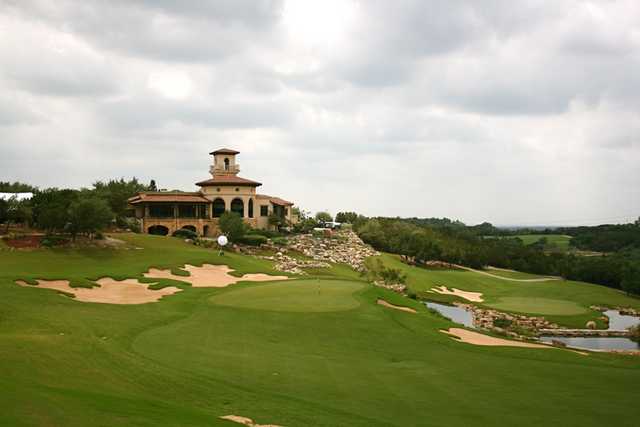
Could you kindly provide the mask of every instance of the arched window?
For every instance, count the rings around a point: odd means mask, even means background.
[[[213,216],[214,218],[218,218],[225,212],[226,208],[225,202],[222,198],[218,198],[214,200],[213,205]]]
[[[229,160],[230,159],[226,158],[224,160],[224,168],[225,170],[229,170]]]
[[[244,217],[244,203],[242,199],[236,198],[231,203],[231,211],[234,212],[238,213],[241,217]]]
[[[254,216],[254,206],[253,199],[250,199],[248,203],[248,216],[249,218],[253,218]]]

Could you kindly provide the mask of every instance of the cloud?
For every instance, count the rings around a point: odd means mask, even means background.
[[[241,150],[242,174],[265,183],[263,191],[294,200],[306,209],[353,210],[373,215],[447,216],[473,223],[488,220],[495,223],[582,221],[616,217],[640,210],[639,174],[640,148],[640,5],[635,0],[542,2],[535,0],[439,1],[424,0],[315,2],[293,8],[284,0],[183,2],[178,0],[100,1],[9,0],[0,3],[0,127],[0,180],[25,180],[41,186],[87,186],[96,179],[135,175],[144,180],[154,178],[165,188],[193,189],[193,182],[207,177],[210,150],[225,145]]]

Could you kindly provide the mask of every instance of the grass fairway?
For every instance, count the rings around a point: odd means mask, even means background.
[[[313,297],[314,278],[275,283],[239,283],[226,288],[195,288],[173,281],[185,290],[155,303],[128,306],[78,302],[47,290],[15,286],[15,278],[71,278],[81,282],[104,275],[138,277],[150,267],[176,268],[185,263],[227,263],[242,273],[258,272],[273,273],[269,262],[233,254],[218,257],[216,252],[185,244],[178,239],[147,236],[128,236],[142,250],[2,251],[0,257],[0,426],[236,426],[218,417],[233,414],[284,426],[411,426],[415,425],[480,426],[504,425],[635,426],[640,415],[636,392],[640,377],[640,358],[605,354],[580,355],[559,349],[481,347],[459,343],[438,331],[453,324],[427,311],[421,304],[340,274],[340,269],[326,276],[327,295]],[[416,315],[376,305],[378,298],[417,309]],[[321,307],[323,302],[346,309],[326,311],[289,311],[287,307]],[[310,286],[294,296],[284,291],[286,286]]]
[[[521,239],[525,245],[529,245],[534,243],[538,241],[542,238],[547,238],[547,244],[549,248],[556,248],[562,251],[569,251],[569,243],[572,237],[567,235],[553,234],[528,234],[526,235],[521,235],[513,236]]]
[[[569,300],[559,300],[544,298],[512,297],[503,297],[494,303],[490,304],[491,307],[505,311],[537,314],[544,315],[576,315],[589,312],[586,308]]]
[[[210,299],[214,304],[241,308],[264,310],[300,312],[326,312],[347,310],[356,308],[361,304],[352,294],[364,288],[365,283],[340,280],[325,280],[313,279],[311,280],[299,280],[266,284],[242,288],[214,296]]]
[[[466,291],[482,292],[484,301],[481,305],[508,311],[535,315],[544,313],[550,321],[572,328],[584,328],[588,320],[595,320],[601,327],[605,326],[600,319],[601,313],[590,309],[591,305],[625,306],[640,309],[640,299],[628,296],[620,291],[593,284],[561,280],[555,280],[540,282],[522,282],[510,281],[484,275],[473,271],[453,270],[434,270],[409,266],[401,262],[398,256],[384,253],[381,258],[387,266],[399,269],[407,275],[407,283],[412,290],[423,293],[434,287],[443,285]],[[450,302],[455,300],[464,301],[452,296],[433,293],[424,293],[429,298],[437,301]],[[546,303],[540,302],[545,300],[551,300]],[[544,312],[548,309],[554,312]],[[495,270],[488,270],[493,274]]]

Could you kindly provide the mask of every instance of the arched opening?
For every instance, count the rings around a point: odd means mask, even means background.
[[[229,163],[230,163],[228,158],[225,158],[224,161],[224,168],[225,170],[229,170]]]
[[[244,203],[242,199],[236,198],[231,203],[231,211],[234,212],[238,213],[241,217],[244,217]]]
[[[209,233],[210,227],[209,225],[204,225],[203,230],[203,234],[205,237],[209,237]]]
[[[253,218],[254,216],[254,206],[253,199],[250,199],[248,203],[248,216],[249,218]]]
[[[148,234],[165,236],[168,235],[169,231],[170,230],[166,227],[161,225],[155,225],[148,228]]]
[[[193,225],[186,225],[181,228],[184,229],[189,230],[193,232],[197,232],[197,228]]]
[[[218,198],[213,201],[213,216],[214,218],[218,218],[225,212],[226,208],[225,202],[222,198]]]

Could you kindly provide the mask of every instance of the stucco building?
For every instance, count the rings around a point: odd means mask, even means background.
[[[292,224],[296,220],[292,211],[293,203],[280,198],[256,193],[261,183],[238,176],[240,169],[236,159],[239,151],[223,148],[210,153],[213,157],[213,165],[209,168],[212,178],[195,183],[201,190],[194,192],[142,192],[129,199],[129,205],[135,210],[135,216],[139,221],[143,232],[154,234],[170,234],[181,228],[191,229],[200,235],[213,237],[218,235],[218,219],[226,210],[238,213],[251,227],[263,229],[270,228],[269,216],[279,216],[285,224]]]

